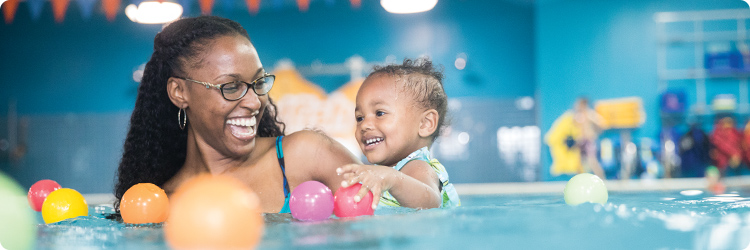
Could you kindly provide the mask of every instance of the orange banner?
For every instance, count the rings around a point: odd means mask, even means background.
[[[120,6],[121,2],[121,0],[102,0],[102,7],[105,13],[107,20],[111,22],[114,21]]]
[[[214,3],[214,0],[199,0],[200,7],[201,9],[201,13],[204,15],[209,15],[211,14]]]
[[[17,10],[20,0],[9,0],[5,2],[0,7],[2,7],[4,14],[6,24],[9,24],[13,22],[15,14]]]
[[[70,0],[51,0],[51,2],[53,10],[54,18],[56,22],[61,23],[64,21],[65,16]]]
[[[310,0],[297,0],[297,3],[300,11],[303,12],[307,12],[309,8]]]
[[[259,12],[260,4],[260,0],[246,0],[246,3],[248,7],[249,12],[253,15],[257,14]]]

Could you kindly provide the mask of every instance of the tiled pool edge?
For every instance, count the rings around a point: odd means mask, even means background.
[[[541,194],[562,193],[567,182],[563,181],[557,181],[553,182],[518,182],[496,183],[455,183],[454,185],[459,195],[482,195],[505,194]],[[605,183],[609,191],[627,192],[632,191],[664,191],[694,189],[706,189],[706,180],[703,178],[677,178],[675,179],[653,179],[615,180],[606,180]],[[91,194],[83,194],[89,205],[112,204],[115,199],[112,193],[95,193]],[[723,180],[728,188],[750,188],[750,176],[737,176],[733,177],[728,177]]]

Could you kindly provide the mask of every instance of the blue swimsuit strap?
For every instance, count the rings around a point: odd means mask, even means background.
[[[277,157],[280,167],[282,171],[284,188],[284,193],[285,197],[288,197],[290,192],[288,183],[287,178],[285,174],[285,168],[283,152],[282,145],[282,140],[283,136],[278,136],[276,142],[276,147]]]
[[[282,145],[282,140],[283,136],[278,136],[276,142],[276,146],[277,158],[282,172],[284,188],[284,193],[285,199],[283,207],[279,213],[290,213],[289,205],[290,191],[287,179],[285,172],[285,168],[283,152]]]

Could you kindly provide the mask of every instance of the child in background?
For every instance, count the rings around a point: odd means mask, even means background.
[[[347,187],[357,183],[362,183],[362,187],[354,198],[358,202],[371,190],[374,196],[372,207],[376,208],[378,204],[390,206],[420,208],[452,207],[461,205],[456,191],[448,178],[448,174],[442,164],[430,156],[429,148],[438,136],[444,124],[447,110],[447,98],[442,85],[443,74],[434,69],[431,61],[427,59],[410,60],[406,58],[402,65],[391,65],[375,68],[362,84],[357,94],[355,113],[357,124],[355,136],[364,154],[372,165],[350,164],[337,169],[337,173],[345,177],[341,187]]]

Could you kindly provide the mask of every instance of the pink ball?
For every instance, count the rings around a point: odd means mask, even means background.
[[[43,203],[49,194],[54,191],[62,187],[56,182],[48,179],[44,179],[37,182],[30,187],[27,197],[30,205],[35,211],[40,212],[42,208]]]
[[[365,215],[373,215],[374,211],[372,208],[373,196],[372,192],[368,192],[365,197],[362,197],[359,203],[354,201],[354,197],[359,191],[362,185],[358,183],[346,188],[339,188],[334,195],[334,214],[338,217],[353,217]]]
[[[328,219],[332,214],[334,207],[334,198],[330,189],[325,185],[317,181],[306,181],[299,185],[292,191],[289,202],[289,207],[294,218],[304,221],[315,221]]]

